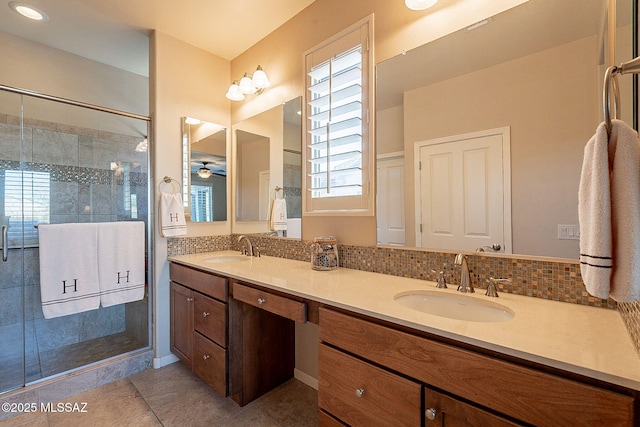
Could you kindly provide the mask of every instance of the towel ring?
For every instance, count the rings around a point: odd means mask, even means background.
[[[175,188],[174,185],[175,183],[178,187],[176,191],[172,191],[173,194],[179,194],[181,191],[182,186],[181,186],[180,182],[168,176],[165,176],[161,182],[159,184],[159,188],[160,192],[164,193],[163,188],[163,184],[172,185],[172,190]]]
[[[620,103],[620,99],[619,87],[617,77],[620,69],[616,66],[612,66],[606,69],[604,80],[603,89],[603,110],[606,130],[608,135],[611,135],[612,125],[612,117],[611,113],[613,108],[613,119],[619,119]],[[613,99],[611,99],[611,89],[613,89]]]
[[[617,74],[636,74],[640,73],[640,57],[637,57],[629,61],[623,63],[618,66],[610,66],[605,73],[603,89],[603,108],[605,124],[608,134],[610,135],[612,127],[612,121],[611,110],[613,107],[613,119],[618,119],[620,110],[620,98],[619,87],[617,79]],[[611,99],[611,88],[613,88],[613,99]]]

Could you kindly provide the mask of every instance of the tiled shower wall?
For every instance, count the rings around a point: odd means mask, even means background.
[[[13,236],[19,238],[20,225],[6,215],[5,206],[10,195],[5,193],[5,170],[21,170],[20,140],[22,131],[23,143],[23,170],[41,173],[48,185],[48,219],[44,223],[95,222],[132,220],[148,221],[147,154],[134,151],[141,138],[40,121],[26,120],[21,132],[19,117],[0,115],[0,208],[0,219],[12,225],[19,232]],[[43,318],[40,303],[39,268],[37,237],[33,227],[35,223],[29,212],[25,212],[25,233],[31,232],[32,238],[26,241],[27,249],[19,251],[20,242],[10,242],[9,259],[0,278],[0,342],[17,344],[0,346],[0,361],[14,355],[8,353],[21,350],[22,321],[20,300],[24,291],[25,305],[25,344],[27,355],[37,357],[43,352],[87,340],[121,332],[131,325],[144,329],[135,333],[148,341],[147,308],[144,304],[130,307],[120,305],[47,320]],[[24,290],[19,278],[24,270]]]
[[[498,278],[512,278],[512,283],[498,284],[498,291],[533,297],[610,309],[618,309],[637,348],[640,352],[640,302],[618,304],[610,299],[605,300],[593,297],[588,294],[581,279],[579,262],[559,262],[548,260],[477,255],[469,254],[468,261],[473,287],[486,288],[486,282],[489,277]],[[453,265],[454,253],[428,251],[412,249],[347,245],[339,245],[339,254],[341,267],[424,280],[437,281],[439,271],[443,271],[448,283],[455,283],[459,281],[459,269]],[[233,249],[239,250],[236,235],[168,239],[168,255],[177,255]],[[261,254],[304,261],[309,261],[307,242],[295,239],[285,239],[257,234],[250,236],[253,245],[260,249]]]

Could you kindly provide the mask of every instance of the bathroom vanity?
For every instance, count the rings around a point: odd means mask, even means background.
[[[323,272],[312,271],[308,263],[264,256],[222,262],[210,261],[217,256],[230,256],[231,252],[170,256],[172,288],[172,350],[212,387],[243,405],[294,375],[294,322],[319,323],[320,339],[318,350],[318,391],[320,425],[492,425],[583,425],[634,426],[640,419],[640,361],[617,311],[504,294],[498,300],[515,314],[512,319],[499,322],[472,322],[428,314],[399,305],[394,297],[410,291],[429,290],[455,296],[455,290],[439,290],[430,282],[346,269]],[[194,308],[201,295],[221,304],[217,318],[227,340],[211,335],[197,318],[214,319],[194,309],[192,327],[181,315],[185,312],[175,300],[193,298]],[[197,365],[215,358],[195,351],[201,341],[213,343],[226,361],[215,363],[218,374],[226,375],[226,388],[217,386]],[[188,338],[181,341],[174,335],[178,327],[194,336],[190,353]],[[467,297],[479,301],[489,298],[477,293]]]

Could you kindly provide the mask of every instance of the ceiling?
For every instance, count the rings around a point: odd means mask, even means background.
[[[137,0],[19,0],[45,12],[49,17],[49,22],[34,22],[22,17],[9,8],[7,0],[0,2],[0,31],[11,34],[142,75],[148,76],[149,35],[153,29],[231,61],[236,57],[315,1],[313,0]]]

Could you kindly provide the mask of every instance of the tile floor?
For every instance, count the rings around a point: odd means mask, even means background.
[[[82,426],[100,427],[107,426],[178,426],[182,427],[217,426],[242,427],[246,426],[287,427],[317,426],[318,420],[317,391],[294,379],[289,381],[244,407],[239,407],[231,399],[221,397],[180,363],[175,363],[159,369],[149,369],[129,377],[90,390],[63,400],[64,404],[86,403],[86,413],[36,412],[22,415],[0,422],[0,427],[27,426],[31,427]]]

